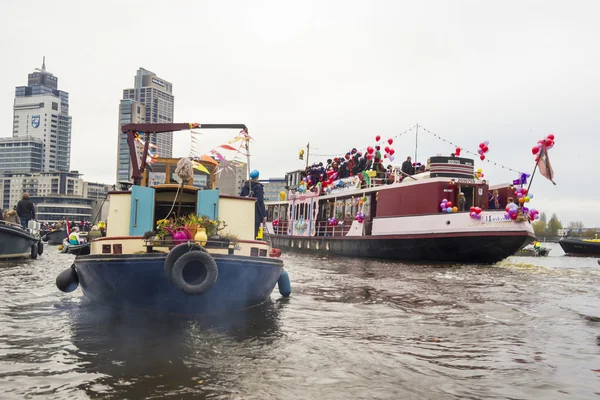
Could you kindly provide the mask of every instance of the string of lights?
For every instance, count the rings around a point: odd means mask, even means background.
[[[456,147],[460,147],[461,151],[472,155],[476,157],[480,157],[477,153],[466,149],[440,136],[419,125],[419,128],[428,133],[432,135],[438,139],[451,145],[456,148]],[[504,169],[521,174],[522,172],[506,166],[495,161],[486,158],[484,161],[494,165],[503,169]]]
[[[322,154],[310,152],[310,157],[338,157],[343,156],[348,152],[346,151],[343,152],[331,154]],[[414,126],[394,136],[391,136],[392,139],[396,139],[407,133],[411,131],[417,127],[417,125],[414,125]],[[366,150],[366,145],[364,149],[359,150],[364,154]]]

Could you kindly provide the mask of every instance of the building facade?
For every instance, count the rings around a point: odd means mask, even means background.
[[[56,204],[53,199],[57,197],[61,198],[60,204],[68,204],[65,199],[79,199],[86,200],[82,203],[78,200],[72,204],[89,204],[91,208],[92,201],[101,201],[106,198],[108,191],[112,190],[115,186],[97,183],[85,182],[77,171],[65,173],[10,173],[0,176],[0,208],[5,209],[10,209],[14,207],[22,197],[23,192],[27,192],[32,200],[37,205],[36,201],[45,203]]]
[[[41,172],[43,159],[43,142],[39,139],[29,136],[19,137],[0,138],[0,174],[11,172],[24,173]]]
[[[28,85],[16,87],[13,111],[13,137],[32,137],[42,142],[42,162],[41,171],[45,172],[58,171],[68,172],[70,167],[71,127],[71,118],[69,114],[69,94],[64,91],[58,90],[58,78],[45,69],[45,59],[42,68],[28,75]]]
[[[247,164],[243,163],[238,166],[232,166],[233,171],[223,171],[217,178],[216,185],[220,192],[220,194],[235,196],[239,195],[243,184],[247,178],[248,174],[248,169]]]
[[[144,123],[145,121],[146,109],[144,104],[131,99],[124,99],[120,101],[119,110],[118,138],[117,157],[117,182],[129,181],[132,175],[130,155],[126,134],[121,133],[121,126],[132,123]]]
[[[264,180],[259,180],[259,182],[263,184],[264,196],[264,201],[280,201],[280,192],[287,193],[286,188],[286,182],[285,178],[272,178]]]
[[[172,123],[174,116],[174,106],[173,85],[150,71],[139,67],[134,82],[134,88],[124,89],[119,112],[119,127],[118,131],[119,139],[118,150],[117,181],[131,180],[131,170],[129,157],[125,160],[123,155],[128,152],[126,139],[121,130],[121,126],[128,123],[140,122],[153,123]],[[157,146],[157,155],[161,158],[171,158],[173,142],[172,132],[151,135],[150,142]],[[129,105],[134,108],[128,113],[123,113],[128,110]]]

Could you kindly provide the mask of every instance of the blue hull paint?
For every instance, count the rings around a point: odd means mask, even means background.
[[[93,302],[123,308],[139,309],[165,313],[187,315],[216,313],[243,309],[261,304],[269,298],[283,269],[283,264],[281,260],[269,258],[245,257],[230,255],[213,255],[218,267],[218,278],[214,285],[201,295],[191,296],[186,295],[174,286],[165,276],[164,269],[165,254],[150,253],[130,255],[99,255],[79,256],[74,260],[82,290],[85,296]]]
[[[40,240],[26,230],[22,229],[18,226],[0,225],[0,259],[7,258],[31,258],[31,246],[39,241]]]

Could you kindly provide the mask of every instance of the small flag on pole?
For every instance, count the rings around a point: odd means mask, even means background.
[[[557,184],[553,181],[554,173],[548,157],[548,154],[546,146],[543,146],[540,151],[539,157],[537,163],[537,165],[541,175],[545,177],[549,180],[555,185]]]

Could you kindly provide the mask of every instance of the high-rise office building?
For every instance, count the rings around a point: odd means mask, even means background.
[[[43,67],[28,75],[28,85],[16,87],[15,92],[13,124],[13,137],[29,137],[37,139],[42,143],[42,164],[41,168],[43,172],[68,172],[70,168],[71,124],[71,118],[69,114],[69,94],[58,89],[58,78],[46,70],[44,57]]]
[[[0,174],[9,172],[24,173],[42,172],[42,156],[43,142],[39,139],[34,138],[30,136],[14,137],[0,138]]]
[[[172,123],[174,116],[174,97],[172,93],[172,84],[159,77],[154,73],[143,68],[138,69],[134,83],[134,88],[124,89],[119,111],[119,140],[118,144],[117,181],[127,181],[131,179],[131,169],[126,137],[121,131],[121,126],[130,123]],[[151,134],[150,142],[157,145],[157,156],[163,158],[172,158],[172,133]]]

